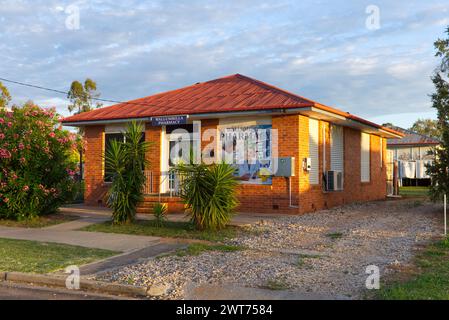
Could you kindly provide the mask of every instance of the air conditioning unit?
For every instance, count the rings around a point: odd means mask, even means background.
[[[326,178],[326,191],[339,191],[343,190],[343,173],[340,171],[327,171]]]

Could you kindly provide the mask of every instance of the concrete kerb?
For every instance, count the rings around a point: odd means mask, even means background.
[[[147,287],[141,287],[96,281],[80,278],[80,291],[90,291],[107,294],[140,297],[147,297]],[[47,275],[32,274],[16,272],[8,272],[4,273],[0,273],[0,276],[2,280],[17,283],[24,283],[51,287],[66,288],[66,277],[61,276]]]

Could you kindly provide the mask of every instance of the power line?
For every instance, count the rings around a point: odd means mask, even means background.
[[[0,81],[11,83],[18,85],[29,87],[42,90],[53,92],[60,94],[63,94],[67,96],[69,92],[64,91],[41,86],[22,82],[12,80],[0,77]],[[144,106],[150,106],[147,104],[132,102],[127,102],[115,100],[98,98],[92,97],[91,100],[119,104],[128,104]]]

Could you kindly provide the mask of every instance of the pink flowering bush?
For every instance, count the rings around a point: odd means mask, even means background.
[[[0,109],[0,218],[23,220],[55,212],[61,205],[73,197],[75,183],[74,179],[76,164],[71,156],[76,146],[76,136],[61,128],[58,122],[58,117],[54,109],[43,109],[29,103],[22,107],[15,107],[11,113]]]

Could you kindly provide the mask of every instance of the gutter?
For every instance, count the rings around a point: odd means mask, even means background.
[[[85,121],[71,122],[67,122],[61,121],[62,126],[74,126],[74,127],[90,125],[100,125],[104,124],[121,123],[126,123],[132,121],[151,121],[151,117],[144,117],[140,118],[117,119],[105,120],[93,120]]]
[[[285,109],[270,109],[266,110],[243,111],[229,112],[204,113],[196,114],[191,114],[186,116],[193,120],[198,119],[212,118],[223,117],[228,117],[245,116],[258,115],[281,114],[285,113]],[[163,115],[161,116],[148,117],[136,118],[128,118],[105,120],[94,120],[71,122],[67,122],[61,121],[62,125],[67,126],[77,126],[96,125],[118,123],[126,123],[132,121],[152,121],[153,118],[160,117],[164,117]],[[167,115],[167,117],[185,116],[187,115],[183,115]],[[297,108],[294,109],[297,110]]]
[[[401,139],[403,135],[385,129],[380,126],[368,121],[360,121],[358,117],[352,118],[355,117],[349,114],[345,117],[342,113],[336,113],[314,106],[308,106],[304,107],[299,107],[276,109],[257,110],[245,111],[223,112],[200,113],[187,115],[190,120],[226,117],[250,116],[253,115],[277,115],[307,112],[312,112],[317,113],[326,117],[333,118],[339,121],[352,122],[371,130],[374,129],[385,135],[392,137]],[[143,122],[151,121],[154,117],[144,117],[140,118],[128,118],[105,120],[78,121],[76,122],[66,122],[62,121],[62,125],[67,126],[73,126],[102,125],[118,123],[126,123],[132,121],[145,121]],[[185,115],[165,115],[170,117],[181,116],[187,116]],[[160,115],[155,117],[164,117]]]

